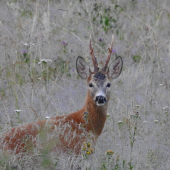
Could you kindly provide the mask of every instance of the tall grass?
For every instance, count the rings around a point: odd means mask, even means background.
[[[170,47],[169,43],[170,13],[170,2],[166,0],[132,0],[82,1],[84,0],[62,1],[49,0],[47,1],[30,0],[24,1],[14,0],[0,1],[0,50],[1,54],[0,61],[0,126],[1,134],[5,133],[8,129],[28,123],[44,119],[48,116],[53,117],[57,115],[63,115],[76,111],[82,107],[85,101],[86,89],[86,83],[78,77],[76,72],[75,63],[77,56],[83,56],[90,65],[92,65],[91,59],[89,55],[89,36],[92,34],[94,50],[97,59],[100,66],[103,66],[107,55],[106,50],[111,40],[111,34],[115,34],[114,47],[111,61],[118,55],[123,56],[124,66],[123,71],[119,78],[112,82],[112,94],[108,112],[110,115],[107,119],[105,127],[95,146],[95,152],[92,154],[83,154],[77,157],[72,154],[59,154],[55,152],[49,152],[45,150],[42,154],[35,148],[33,154],[29,155],[24,155],[20,160],[16,159],[16,155],[10,155],[6,156],[1,153],[0,162],[1,169],[90,169],[96,169],[107,170],[170,169],[170,136],[169,132],[170,126],[170,118],[169,114],[170,106],[170,81],[169,77],[170,67]]]

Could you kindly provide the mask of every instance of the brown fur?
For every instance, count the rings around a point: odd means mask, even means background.
[[[2,142],[1,147],[5,151],[15,151],[15,154],[22,152],[25,152],[31,150],[31,147],[35,147],[38,145],[36,140],[35,139],[37,136],[39,134],[46,130],[46,131],[50,132],[54,131],[55,127],[55,125],[58,126],[62,127],[66,124],[69,124],[71,127],[71,131],[72,133],[76,132],[76,136],[74,138],[71,134],[68,138],[72,138],[71,142],[68,142],[65,140],[63,135],[60,135],[59,139],[56,143],[55,147],[64,151],[73,151],[77,154],[79,154],[81,150],[81,147],[83,143],[88,138],[85,136],[81,136],[84,131],[90,132],[90,130],[96,139],[101,133],[105,123],[106,117],[107,105],[103,106],[97,106],[91,97],[88,90],[84,107],[80,110],[74,113],[69,114],[64,116],[58,116],[50,119],[48,123],[50,124],[50,128],[46,129],[47,120],[45,120],[33,123],[16,128],[11,129],[8,133],[2,136],[1,139]],[[84,112],[88,112],[87,119],[87,125],[84,117],[85,116]],[[77,125],[85,125],[84,130],[78,127],[80,126]],[[70,129],[65,128],[64,134],[65,133],[67,133]],[[28,136],[29,138],[29,144],[25,142],[27,138]]]
[[[62,116],[58,116],[50,119],[37,122],[26,125],[16,128],[11,129],[8,133],[4,134],[0,139],[1,143],[0,147],[2,148],[4,152],[11,151],[15,153],[19,153],[32,151],[34,147],[53,149],[61,150],[65,152],[73,151],[77,154],[81,153],[81,148],[84,142],[92,138],[93,142],[100,135],[103,129],[106,120],[108,103],[110,96],[110,84],[112,80],[118,77],[122,70],[123,62],[122,57],[117,57],[113,63],[110,66],[107,72],[106,71],[107,66],[111,55],[113,44],[113,35],[112,40],[111,47],[109,47],[109,54],[105,66],[102,70],[102,72],[99,72],[97,61],[93,53],[93,49],[91,45],[91,38],[90,41],[90,53],[91,53],[94,66],[94,70],[93,74],[85,61],[82,57],[78,57],[76,63],[78,73],[80,77],[87,80],[88,89],[85,103],[83,108],[77,112]],[[87,134],[91,132],[91,135]]]

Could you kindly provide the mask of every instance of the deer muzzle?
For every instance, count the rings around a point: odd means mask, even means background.
[[[106,101],[107,101],[105,97],[100,95],[101,96],[96,96],[96,97],[95,101],[98,106],[100,106],[105,105]]]

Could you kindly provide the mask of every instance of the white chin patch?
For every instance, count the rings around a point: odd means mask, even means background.
[[[104,103],[97,103],[99,102],[95,103],[98,105],[96,106],[102,106],[106,104]]]

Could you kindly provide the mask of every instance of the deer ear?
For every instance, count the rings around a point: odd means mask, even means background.
[[[118,56],[120,57],[117,57],[114,61],[109,67],[108,74],[109,78],[113,79],[117,78],[120,74],[122,70],[123,64],[123,62],[122,57]]]
[[[91,71],[90,70],[89,66],[88,65],[83,58],[79,56],[76,61],[76,65],[77,71],[79,75],[81,78],[86,79],[89,75]]]

